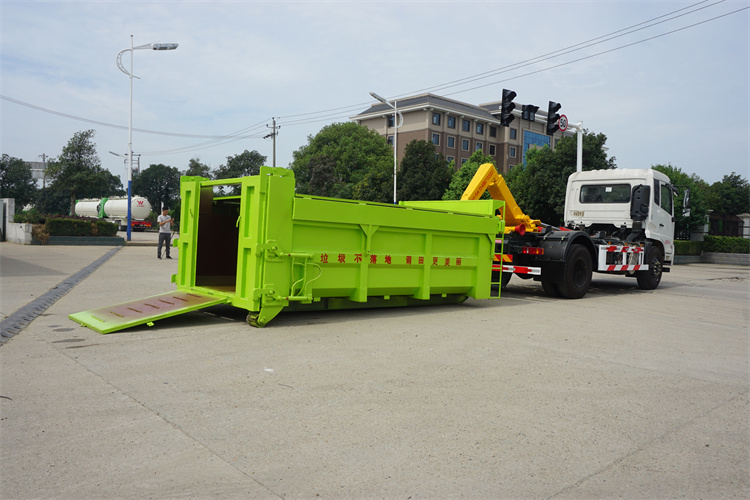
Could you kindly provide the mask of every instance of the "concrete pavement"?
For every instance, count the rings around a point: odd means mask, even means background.
[[[632,278],[595,276],[591,294],[578,301],[547,299],[539,285],[514,278],[500,301],[468,301],[461,305],[403,309],[283,313],[263,329],[253,329],[244,322],[245,312],[222,306],[103,336],[66,319],[69,313],[170,291],[178,261],[157,261],[154,248],[127,245],[0,349],[0,497],[5,498],[568,498],[747,498],[750,494],[749,352],[750,270],[742,267],[698,264],[674,267],[656,291],[638,291]],[[24,302],[7,288],[24,283],[5,263],[37,270],[24,293],[34,295],[108,251],[92,247],[26,247],[1,243],[2,313]]]

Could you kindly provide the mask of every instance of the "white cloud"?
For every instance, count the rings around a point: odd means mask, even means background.
[[[388,97],[428,88],[533,58],[687,6],[690,2],[195,2],[3,2],[2,31],[3,95],[64,113],[127,126],[129,80],[115,65],[116,54],[129,46],[131,33],[136,45],[157,41],[180,43],[179,49],[171,52],[136,51],[133,112],[134,127],[178,133],[222,135],[260,124],[255,137],[197,151],[144,158],[147,163],[166,163],[183,169],[194,155],[215,167],[247,148],[271,156],[271,142],[260,139],[271,116],[284,117],[371,102],[369,90]],[[734,170],[748,177],[748,11],[601,55],[596,54],[747,6],[747,2],[729,1],[681,18],[550,60],[436,93],[475,104],[497,100],[503,87],[517,90],[519,103],[535,103],[545,110],[548,99],[559,101],[571,121],[583,120],[586,128],[607,134],[611,153],[622,167],[640,167],[669,162],[712,183]],[[30,160],[42,153],[57,155],[76,130],[95,128],[97,147],[103,163],[115,173],[122,173],[121,160],[106,153],[127,148],[127,132],[71,120],[2,101],[2,152]],[[356,107],[333,114],[339,116],[297,126],[281,119],[277,164],[286,165],[309,136],[331,121],[344,121],[361,109]],[[134,133],[135,151],[162,151],[198,143],[204,140]],[[543,72],[516,77],[586,56],[591,58]],[[488,84],[475,90],[455,91]]]

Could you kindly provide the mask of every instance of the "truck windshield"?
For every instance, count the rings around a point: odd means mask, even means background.
[[[630,200],[631,186],[627,184],[599,185],[585,185],[581,187],[580,198],[580,203],[628,203]]]

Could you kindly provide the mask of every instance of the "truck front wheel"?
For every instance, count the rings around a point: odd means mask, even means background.
[[[592,277],[592,258],[590,252],[582,245],[576,244],[571,247],[564,265],[563,272],[562,281],[557,284],[561,296],[571,299],[576,299],[584,297],[589,289]]]
[[[652,290],[657,288],[661,280],[663,269],[663,255],[661,249],[656,246],[651,246],[646,256],[646,262],[650,268],[645,271],[637,271],[635,274],[639,288],[646,290]]]

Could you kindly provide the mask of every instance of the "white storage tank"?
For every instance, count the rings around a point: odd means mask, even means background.
[[[76,202],[75,207],[75,214],[79,216],[90,217],[99,217],[100,204],[101,200],[97,199],[85,199]]]
[[[123,198],[110,198],[105,202],[104,209],[105,217],[110,218],[118,218],[127,219],[127,197]],[[151,205],[147,199],[139,196],[131,197],[131,217],[134,219],[146,219],[151,212]]]

